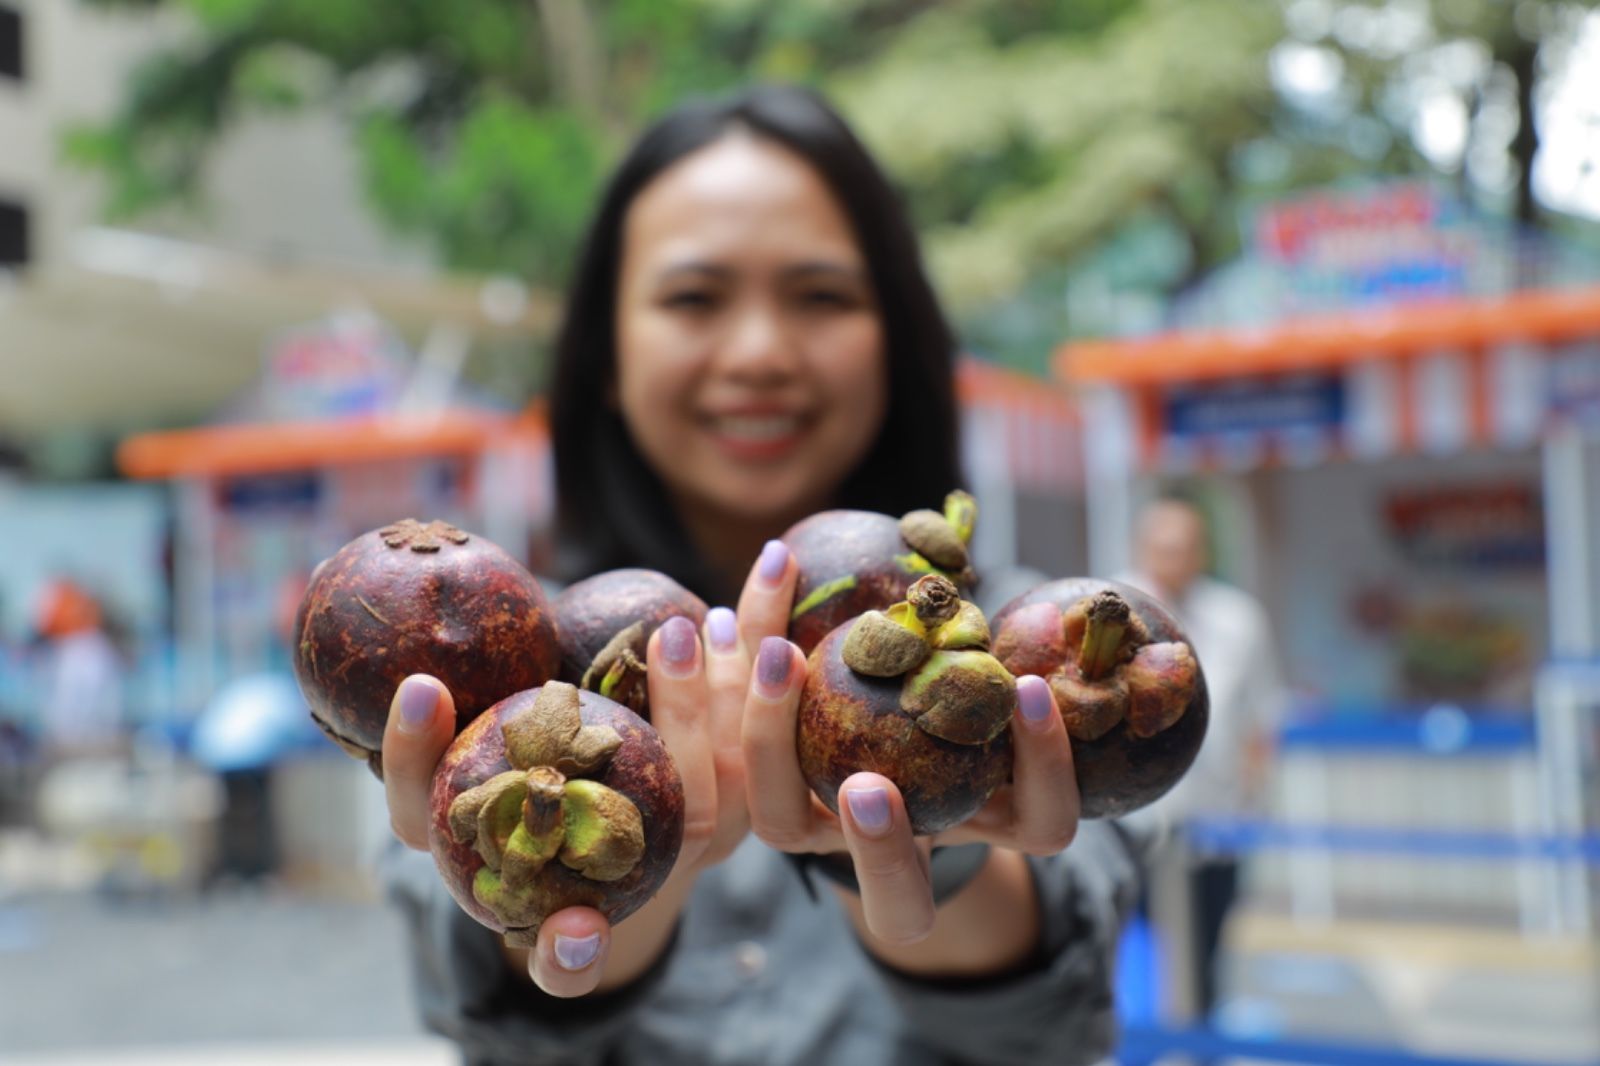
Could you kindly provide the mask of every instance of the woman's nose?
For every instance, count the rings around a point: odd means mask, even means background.
[[[731,324],[719,354],[719,361],[726,371],[766,376],[791,373],[798,365],[799,349],[792,330],[777,310],[768,306],[752,306],[741,311]]]

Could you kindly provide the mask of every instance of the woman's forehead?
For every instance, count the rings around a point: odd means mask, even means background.
[[[783,147],[749,135],[730,135],[694,152],[660,174],[636,197],[626,217],[625,247],[638,266],[656,270],[750,254],[773,253],[788,257],[855,262],[860,258],[848,219],[822,177],[802,157]]]

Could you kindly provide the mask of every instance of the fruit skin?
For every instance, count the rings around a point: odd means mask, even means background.
[[[912,582],[929,573],[940,573],[955,580],[965,593],[973,583],[970,574],[937,568],[907,545],[901,535],[900,520],[880,513],[854,510],[831,510],[812,515],[789,529],[781,538],[793,554],[799,570],[788,638],[809,656],[825,636],[835,628],[869,610],[881,610],[904,599]],[[826,595],[827,586],[837,582],[849,584],[812,604],[812,598]]]
[[[487,539],[438,522],[426,524],[408,520],[357,536],[315,570],[296,614],[293,670],[315,721],[347,753],[363,759],[381,779],[381,742],[391,701],[401,680],[414,673],[432,674],[448,688],[455,702],[458,731],[499,699],[554,678],[559,662],[559,648],[547,599],[535,578],[508,554]]]
[[[992,740],[980,745],[958,744],[930,735],[900,708],[905,678],[876,678],[861,675],[847,667],[841,653],[854,619],[830,632],[811,654],[800,704],[797,747],[803,775],[819,799],[836,814],[838,789],[853,772],[872,771],[892,779],[901,792],[915,834],[932,834],[966,820],[1008,779],[1013,764],[1010,729],[1002,729]]]
[[[697,629],[703,624],[708,608],[700,598],[669,577],[651,569],[627,568],[603,572],[568,586],[553,599],[551,608],[560,645],[560,679],[580,686],[595,659],[618,634],[637,622],[643,625],[633,653],[642,664],[645,656],[645,647],[651,634],[670,618],[681,615],[694,623]],[[638,685],[639,698],[622,701],[648,721],[648,702],[643,684]]]
[[[1081,799],[1081,817],[1091,818],[1119,817],[1152,803],[1171,788],[1191,766],[1203,741],[1209,716],[1209,701],[1202,668],[1197,670],[1193,695],[1176,723],[1150,737],[1140,739],[1124,721],[1097,739],[1071,741]],[[1060,651],[1043,651],[1037,641],[1019,641],[1011,627],[1027,608],[1046,603],[1063,612],[1085,598],[1110,590],[1125,599],[1153,643],[1178,642],[1187,644],[1189,640],[1171,613],[1154,598],[1121,583],[1087,578],[1066,578],[1042,584],[1012,600],[993,617],[995,655],[1015,673],[1034,673],[1049,678],[1043,669]]]
[[[644,825],[644,854],[638,865],[618,881],[594,881],[554,859],[539,871],[539,884],[548,901],[547,914],[568,906],[593,906],[615,925],[656,895],[674,866],[682,843],[684,798],[678,769],[654,728],[626,708],[593,692],[579,691],[580,711],[584,726],[610,726],[623,740],[602,771],[590,778],[626,796],[638,809]],[[457,903],[480,923],[503,934],[509,931],[473,894],[473,881],[486,862],[472,844],[459,842],[451,835],[448,816],[451,802],[463,792],[513,768],[507,755],[503,726],[507,719],[531,708],[540,693],[537,689],[517,693],[487,709],[453,741],[435,770],[430,789],[429,847],[445,884]],[[527,944],[537,932],[536,924],[524,932],[512,931],[512,941]]]

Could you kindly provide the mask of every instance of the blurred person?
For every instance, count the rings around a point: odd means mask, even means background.
[[[105,626],[101,606],[84,588],[69,579],[58,578],[46,584],[37,602],[34,621],[39,705],[39,741],[47,762],[77,756],[109,754],[122,750],[127,739],[122,707],[126,666]]]
[[[542,1063],[1062,1063],[1097,1061],[1112,1049],[1111,969],[1119,923],[1137,893],[1133,836],[1106,822],[1080,825],[1070,746],[1046,685],[1034,677],[1019,682],[1014,785],[937,841],[913,839],[896,785],[873,773],[847,779],[836,819],[807,794],[793,743],[806,659],[785,638],[797,568],[779,537],[794,521],[831,506],[898,513],[936,501],[959,482],[953,337],[924,273],[908,217],[876,163],[827,103],[806,90],[762,86],[724,100],[690,102],[657,121],[632,148],[605,188],[569,293],[551,399],[565,578],[631,565],[658,568],[716,604],[700,633],[683,618],[661,627],[648,646],[651,716],[684,777],[686,838],[677,865],[660,894],[613,930],[596,910],[570,907],[547,918],[531,952],[510,947],[455,906],[427,857],[428,783],[456,722],[450,694],[432,677],[408,677],[393,699],[382,755],[391,821],[400,841],[387,868],[392,893],[407,913],[425,1022],[458,1041],[469,1064]],[[847,859],[820,899],[804,876],[822,855]]]
[[[1134,570],[1117,578],[1158,598],[1169,607],[1188,634],[1203,668],[1209,694],[1210,716],[1205,742],[1188,774],[1149,811],[1180,830],[1176,843],[1182,848],[1181,826],[1196,819],[1237,819],[1263,814],[1272,747],[1286,704],[1269,619],[1263,606],[1246,592],[1207,575],[1211,550],[1206,519],[1196,505],[1179,495],[1166,495],[1153,500],[1139,514],[1135,529]],[[1237,893],[1239,862],[1234,856],[1185,853],[1194,939],[1194,982],[1198,1012],[1208,1017],[1217,999],[1217,951],[1224,923]]]

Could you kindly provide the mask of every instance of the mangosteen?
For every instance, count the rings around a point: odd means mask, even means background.
[[[534,577],[496,544],[443,522],[406,519],[353,539],[315,570],[296,614],[293,670],[316,723],[348,754],[363,759],[381,779],[381,745],[390,703],[397,686],[408,674],[425,673],[438,678],[454,696],[458,731],[493,703],[521,690],[537,687],[556,675],[560,652],[546,598]]]
[[[799,707],[797,748],[803,775],[818,798],[836,814],[839,787],[852,774],[868,770],[889,777],[900,790],[915,834],[933,834],[970,818],[1010,776],[1011,740],[1008,724],[1017,699],[1015,680],[988,650],[990,631],[981,610],[961,598],[953,581],[933,573],[912,583],[904,600],[883,611],[871,610],[831,631],[812,653]]]
[[[572,584],[553,599],[552,609],[561,650],[560,679],[614,699],[649,721],[645,658],[648,641],[653,632],[673,616],[684,616],[699,627],[707,614],[706,603],[665,574],[646,569],[611,570]]]
[[[967,553],[976,520],[976,500],[960,489],[946,496],[943,514],[929,509],[915,510],[897,519],[875,512],[844,510],[822,511],[795,524],[782,537],[797,562],[798,576],[788,636],[808,656],[829,631],[869,610],[882,610],[904,599],[912,581],[933,572],[952,579],[963,590],[970,591],[977,582]]]
[[[1117,817],[1147,805],[1169,790],[1191,766],[1205,735],[1209,706],[1203,671],[1184,632],[1166,608],[1144,593],[1116,582],[1071,577],[1043,584],[1009,602],[995,617],[994,655],[1015,675],[1036,674],[1048,682],[1072,743],[1083,818]]]
[[[464,910],[517,946],[533,946],[543,919],[571,905],[596,908],[614,925],[630,915],[659,891],[674,866],[682,843],[684,803],[682,784],[674,762],[654,728],[618,702],[554,680],[500,701],[475,720],[453,741],[435,770],[430,792],[430,851],[449,891]]]

